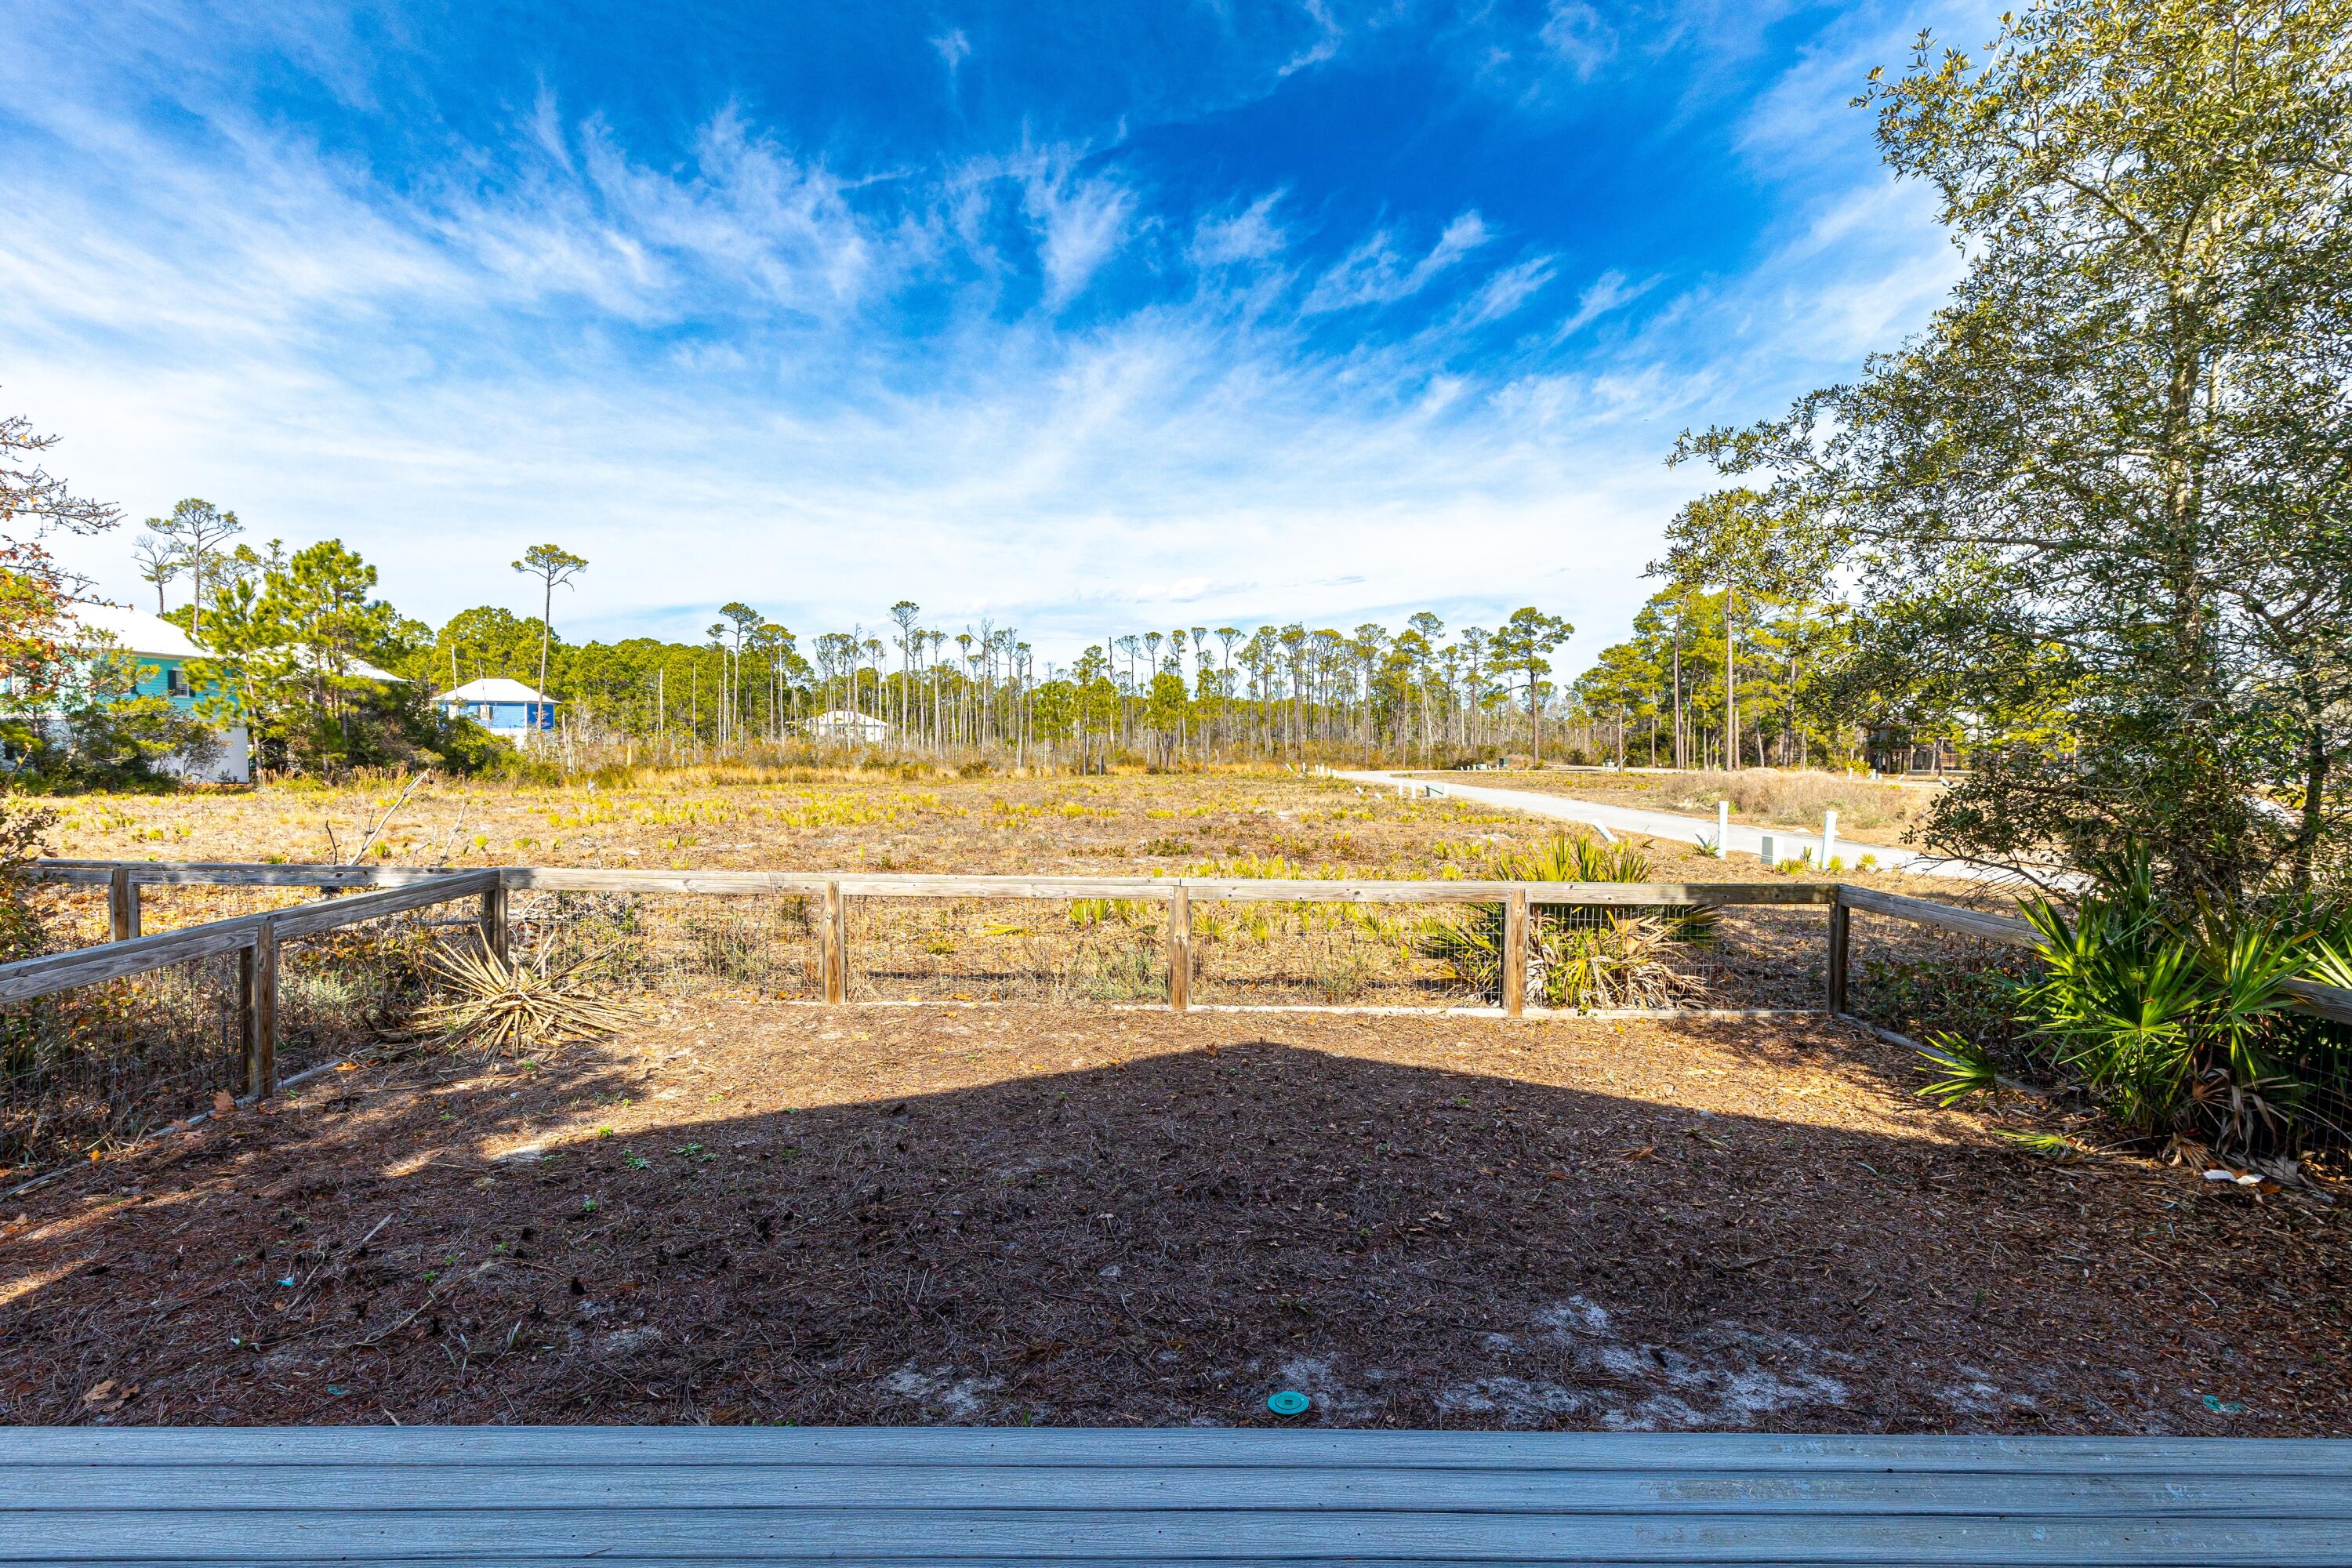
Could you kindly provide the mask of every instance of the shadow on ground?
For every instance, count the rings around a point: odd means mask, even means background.
[[[2313,1433],[2347,1430],[2344,1226],[2316,1206],[2225,1198],[2161,1169],[2051,1166],[1893,1092],[1897,1054],[1827,1025],[1551,1024],[992,1010],[710,1006],[678,1010],[625,1049],[576,1050],[536,1072],[425,1059],[345,1074],[276,1112],[233,1118],[27,1199],[0,1241],[0,1419],[16,1422],[630,1421],[1271,1423],[1263,1401],[1280,1387],[1311,1394],[1310,1422],[1424,1426]]]

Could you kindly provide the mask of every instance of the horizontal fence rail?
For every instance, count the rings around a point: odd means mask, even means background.
[[[491,870],[243,863],[133,862],[48,859],[37,863],[40,876],[57,882],[102,885],[122,871],[133,886],[387,887],[435,882],[450,876],[499,876],[509,891],[538,890],[691,893],[711,895],[780,893],[818,897],[830,886],[845,896],[920,898],[1173,898],[1180,888],[1194,900],[1352,902],[1502,901],[1521,889],[1537,904],[1626,905],[1696,904],[1830,905],[1839,890],[1832,884],[1547,882],[1454,879],[1383,880],[1089,877],[959,876],[910,873],[799,872],[515,867]]]
[[[1361,905],[1490,904],[1505,910],[1497,984],[1501,1012],[1517,1017],[1527,1009],[1531,912],[1557,909],[1654,912],[1759,906],[1825,908],[1829,918],[1821,1008],[1848,1018],[1850,919],[1854,910],[2025,950],[2040,940],[2024,920],[1840,883],[1629,883],[1064,876],[972,876],[900,873],[514,867],[495,869],[52,859],[39,863],[39,875],[53,882],[109,887],[112,929],[119,938],[138,931],[141,888],[211,887],[317,889],[327,897],[286,911],[227,921],[0,967],[0,1000],[24,999],[222,951],[253,948],[265,921],[275,937],[306,934],[464,897],[481,898],[483,941],[503,953],[509,942],[507,902],[516,893],[799,898],[810,902],[823,1000],[838,1005],[849,998],[849,900],[1089,900],[1143,901],[1166,908],[1164,996],[1171,1008],[1188,1007],[1194,982],[1194,907],[1208,904]],[[2352,1022],[2352,990],[2293,980],[2285,987],[2301,1012]]]
[[[1919,925],[2026,949],[2038,948],[2041,934],[2026,921],[1843,884],[1836,888],[1837,907],[1879,914]],[[2295,1010],[2337,1022],[2352,1023],[2352,989],[2291,978],[2280,987],[2295,1001]],[[1832,920],[1832,971],[1842,987],[1832,994],[1831,1011],[1845,1014],[1842,978],[1846,966],[1842,946],[1845,940],[1843,921]]]
[[[478,928],[486,945],[505,952],[505,886],[499,869],[405,873],[377,868],[149,866],[78,862],[42,862],[38,871],[48,880],[109,886],[111,930],[136,933],[141,921],[137,890],[142,885],[316,887],[328,891],[360,886],[373,890],[147,935],[131,934],[98,945],[0,965],[0,1003],[23,1003],[234,952],[238,961],[237,1011],[243,1045],[244,1097],[265,1098],[276,1089],[280,945],[459,900],[479,900]]]
[[[0,1002],[25,1001],[83,986],[127,978],[163,967],[254,947],[264,916],[246,916],[0,965]]]

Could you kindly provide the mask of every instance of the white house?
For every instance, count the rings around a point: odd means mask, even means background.
[[[167,698],[177,707],[192,710],[202,693],[192,685],[187,664],[212,657],[173,623],[134,609],[74,600],[66,606],[65,641],[89,641],[134,657],[142,667],[136,695]],[[251,781],[249,735],[241,721],[219,732],[219,745],[212,756],[192,759],[179,755],[164,761],[163,771],[195,782],[244,784]]]
[[[484,678],[471,681],[434,698],[436,708],[447,718],[474,718],[494,735],[517,743],[535,733],[553,731],[557,701],[520,682],[506,678]]]
[[[803,721],[802,728],[812,739],[836,743],[882,743],[889,737],[889,725],[880,718],[847,710],[833,709]]]

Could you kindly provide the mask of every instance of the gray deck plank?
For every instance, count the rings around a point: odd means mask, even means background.
[[[541,1555],[524,1545],[520,1554],[514,1544],[491,1554],[402,1561],[495,1564],[497,1568],[568,1568],[583,1563],[644,1568],[729,1562],[777,1563],[794,1559],[752,1556],[728,1559],[654,1552],[646,1555]],[[1425,1557],[1383,1553],[1360,1553],[1327,1561],[1354,1564],[1375,1563],[1381,1568],[1512,1568],[1543,1560],[1520,1557]],[[1871,1568],[2010,1568],[2014,1559],[1999,1554],[1998,1543],[1987,1542],[1987,1555],[1917,1559],[1886,1555],[1874,1560]],[[384,1559],[315,1554],[268,1559],[268,1568],[347,1568]],[[946,1559],[881,1558],[835,1553],[821,1559],[830,1568],[898,1568]],[[191,1560],[109,1557],[40,1558],[41,1568],[110,1568],[126,1562]],[[1128,1555],[1090,1560],[1128,1568],[1183,1568],[1201,1560]],[[1024,1557],[954,1557],[952,1568],[1034,1568],[1036,1558]],[[2123,1559],[2129,1568],[2204,1568],[2199,1560],[2159,1553]],[[1753,1557],[1738,1561],[1764,1568],[1800,1568],[1823,1560],[1801,1551],[1781,1558]],[[1662,1559],[1619,1560],[1642,1568],[1700,1560],[1669,1557]],[[1252,1563],[1313,1563],[1317,1559],[1287,1559],[1259,1553],[1244,1560]],[[1586,1557],[1574,1562],[1606,1564],[1612,1559]],[[2333,1559],[2306,1559],[2294,1562],[2326,1563]]]
[[[1814,1473],[1781,1470],[1669,1472],[1320,1467],[1115,1467],[703,1464],[699,1465],[447,1466],[91,1465],[0,1473],[0,1510],[41,1509],[62,1488],[78,1509],[172,1511],[300,1510],[327,1501],[341,1509],[494,1509],[520,1514],[554,1510],[705,1507],[814,1509],[1257,1510],[1291,1511],[1629,1513],[1657,1517],[1732,1513],[1972,1515],[1990,1513],[2149,1518],[2283,1518],[2352,1514],[2352,1477],[2179,1472],[2001,1475],[1895,1470]]]
[[[2352,1564],[2352,1442],[1192,1430],[544,1428],[290,1428],[0,1430],[0,1563],[1495,1563],[1990,1564]]]
[[[972,1465],[1392,1465],[1401,1467],[1593,1470],[1906,1469],[1995,1473],[2177,1471],[2352,1476],[2352,1440],[2143,1438],[1286,1430],[1257,1428],[720,1427],[372,1426],[0,1428],[0,1469],[50,1464],[112,1463],[531,1464],[814,1462]]]
[[[652,1556],[715,1560],[820,1561],[837,1555],[949,1563],[970,1557],[1015,1557],[1039,1562],[1163,1561],[1254,1562],[1406,1556],[1435,1561],[1507,1557],[1521,1561],[1724,1563],[1801,1560],[1826,1563],[2004,1561],[2021,1565],[2180,1563],[2352,1568],[2352,1536],[2337,1520],[2127,1520],[2020,1515],[1955,1518],[1879,1514],[1838,1518],[1754,1514],[1670,1519],[1564,1515],[1168,1510],[591,1509],[517,1514],[497,1510],[368,1510],[324,1508],[305,1511],[180,1514],[58,1509],[0,1514],[0,1562],[35,1562],[67,1554],[181,1562],[261,1562],[335,1552],[379,1563],[490,1557],[522,1543],[540,1554],[624,1562]]]

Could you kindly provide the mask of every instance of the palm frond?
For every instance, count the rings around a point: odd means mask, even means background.
[[[588,994],[576,982],[606,954],[593,952],[554,971],[469,945],[443,949],[431,959],[432,971],[455,999],[424,1007],[415,1020],[421,1031],[449,1043],[515,1050],[543,1043],[592,1038],[617,1032],[640,1021],[640,1010],[629,1005]]]
[[[1917,1092],[1946,1109],[1975,1094],[1996,1094],[2000,1086],[1999,1062],[1991,1051],[1948,1031],[1932,1032],[1919,1052],[1937,1076]]]

